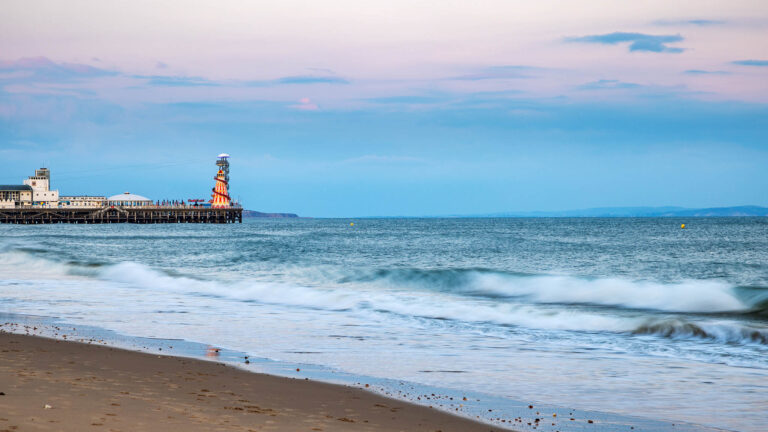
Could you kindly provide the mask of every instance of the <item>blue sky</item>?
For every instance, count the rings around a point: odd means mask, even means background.
[[[41,13],[33,12],[21,2],[8,1],[0,10],[0,107],[0,183],[18,183],[40,165],[51,167],[54,186],[66,194],[111,194],[129,191],[155,199],[209,197],[217,153],[232,154],[232,194],[253,210],[296,212],[307,216],[442,215],[620,206],[725,206],[747,204],[768,205],[768,63],[768,8],[757,1],[681,2],[671,11],[666,2],[649,2],[641,8],[621,2],[587,1],[571,5],[561,2],[393,3],[389,4],[276,2],[257,9],[248,2],[231,2],[227,8],[213,9],[201,2],[160,2],[155,9],[140,1],[116,8],[96,1],[40,2]]]

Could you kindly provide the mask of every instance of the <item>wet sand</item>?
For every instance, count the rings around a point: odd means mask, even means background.
[[[451,415],[442,411],[383,397],[360,389],[325,383],[246,372],[220,363],[142,353],[95,345],[0,332],[0,394],[0,431],[321,431],[498,431],[503,429]]]

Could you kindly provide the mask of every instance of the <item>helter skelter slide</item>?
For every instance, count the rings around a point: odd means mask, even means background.
[[[229,173],[229,164],[228,159],[231,155],[223,153],[218,156],[216,164],[219,168],[218,172],[214,179],[216,181],[215,186],[212,190],[212,198],[210,202],[212,208],[228,208],[231,204],[231,199],[228,193]]]

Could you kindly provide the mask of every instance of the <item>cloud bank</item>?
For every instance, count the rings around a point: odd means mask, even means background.
[[[521,79],[532,78],[535,76],[535,72],[544,70],[544,68],[524,65],[506,65],[502,66],[495,66],[484,68],[474,73],[454,77],[450,78],[456,80],[475,81],[501,79]]]
[[[88,65],[72,63],[56,63],[45,57],[28,57],[15,60],[0,60],[0,79],[6,80],[11,79],[17,81],[56,82],[68,82],[98,77],[115,76],[120,74],[118,72],[94,67]]]
[[[272,81],[277,84],[349,84],[350,82],[343,78],[335,76],[319,76],[306,75],[302,76],[290,76],[277,79],[277,80]]]
[[[733,61],[732,64],[744,66],[745,66],[768,67],[768,60],[758,60],[751,59],[747,60],[743,60]]]
[[[731,73],[727,71],[719,70],[706,70],[694,69],[690,69],[683,72],[683,73],[687,75],[730,75]]]
[[[581,90],[606,90],[629,89],[635,89],[643,87],[639,84],[627,82],[623,82],[618,80],[612,80],[603,79],[596,81],[587,83],[577,87]]]
[[[683,48],[666,46],[668,44],[682,41],[685,39],[680,35],[652,35],[640,33],[618,32],[613,33],[566,38],[566,42],[588,43],[612,45],[629,42],[629,52],[642,51],[660,53],[680,53],[684,51]]]
[[[653,24],[661,26],[713,26],[722,25],[726,24],[726,21],[722,20],[702,19],[692,19],[688,20],[656,20]]]

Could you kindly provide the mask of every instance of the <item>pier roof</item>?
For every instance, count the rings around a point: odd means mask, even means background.
[[[126,193],[110,196],[107,201],[151,201],[150,199],[145,197],[127,192]]]
[[[28,185],[0,185],[0,191],[32,191],[32,187]]]

